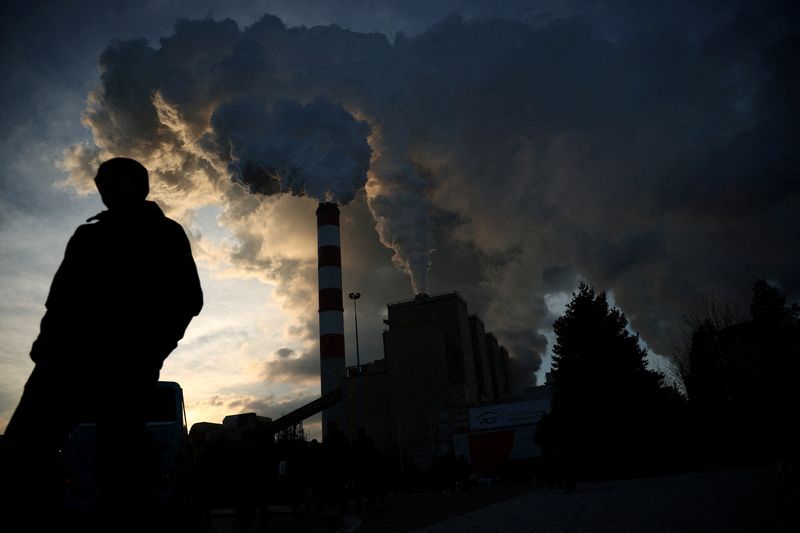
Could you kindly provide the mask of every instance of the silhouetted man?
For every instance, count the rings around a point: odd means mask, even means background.
[[[19,404],[7,427],[4,443],[14,499],[24,506],[49,503],[58,488],[51,484],[56,455],[76,423],[89,420],[97,423],[97,471],[100,505],[111,510],[144,499],[146,465],[142,463],[146,439],[145,410],[164,360],[178,344],[192,318],[200,312],[204,300],[187,236],[179,224],[166,217],[155,203],[147,200],[150,179],[144,166],[129,158],[114,158],[101,164],[94,180],[107,210],[87,220],[70,238],[63,260],[52,282],[39,332],[30,354],[35,364]]]

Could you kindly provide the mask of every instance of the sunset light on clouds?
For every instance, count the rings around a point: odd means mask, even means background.
[[[205,306],[163,368],[161,379],[178,381],[184,388],[189,425],[245,411],[277,417],[319,396],[316,208],[320,200],[335,199],[341,206],[343,292],[359,290],[359,337],[362,362],[381,358],[385,305],[424,292],[458,291],[508,349],[523,381],[531,385],[549,369],[553,323],[581,279],[609,292],[650,349],[651,364],[663,370],[688,304],[700,294],[744,294],[754,275],[776,280],[791,298],[800,294],[800,264],[790,245],[799,231],[795,109],[787,102],[793,71],[784,40],[795,29],[781,21],[781,2],[768,2],[756,15],[746,1],[725,9],[703,2],[646,12],[635,2],[600,3],[439,1],[388,2],[158,2],[136,0],[122,4],[91,2],[93,17],[81,2],[13,2],[4,21],[3,62],[15,84],[2,88],[0,227],[0,431],[6,426],[33,364],[28,357],[51,281],[73,229],[103,208],[92,182],[98,163],[114,155],[135,157],[151,171],[151,198],[188,232],[205,295]],[[355,364],[353,315],[345,305],[347,364]],[[760,16],[756,29],[735,22]]]

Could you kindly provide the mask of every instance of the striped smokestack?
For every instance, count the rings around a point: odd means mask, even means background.
[[[328,394],[345,383],[345,358],[341,259],[339,216],[340,212],[335,203],[324,202],[319,204],[317,211],[319,307],[321,395]],[[338,414],[340,409],[333,407],[322,411],[323,434],[327,433],[328,422],[334,420],[342,429],[342,421]]]

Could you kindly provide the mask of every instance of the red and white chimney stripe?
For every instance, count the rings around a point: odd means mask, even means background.
[[[324,395],[343,385],[345,380],[345,356],[340,236],[339,217],[340,211],[335,203],[325,202],[319,204],[317,211],[319,306],[320,348],[321,392]],[[333,410],[329,409],[322,412],[323,431],[327,431],[327,420],[338,418],[333,414]]]

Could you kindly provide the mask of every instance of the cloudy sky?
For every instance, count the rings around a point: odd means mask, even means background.
[[[207,304],[161,372],[184,386],[189,424],[247,411],[275,417],[319,395],[314,210],[321,199],[342,204],[343,291],[359,291],[359,335],[362,360],[379,359],[386,304],[422,293],[457,291],[509,349],[522,379],[532,383],[549,369],[553,322],[581,279],[610,294],[649,349],[653,367],[669,372],[666,359],[681,334],[686,310],[701,296],[746,300],[754,277],[768,278],[795,299],[800,293],[800,151],[798,129],[800,16],[793,2],[700,0],[685,2],[514,0],[506,2],[471,0],[206,1],[158,0],[33,2],[10,0],[0,6],[0,122],[0,430],[6,426],[33,364],[27,356],[37,332],[49,285],[73,229],[103,208],[90,181],[99,162],[114,155],[136,157],[151,170],[151,196],[190,233]],[[348,363],[355,363],[352,307],[345,301]]]

